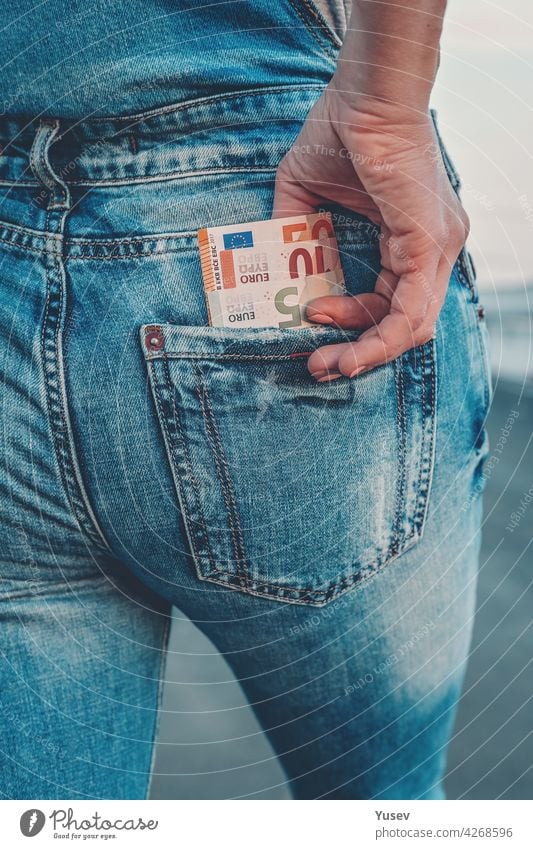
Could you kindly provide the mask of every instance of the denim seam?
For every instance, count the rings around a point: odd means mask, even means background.
[[[116,251],[109,255],[105,256],[88,253],[82,254],[70,253],[66,255],[66,260],[70,262],[84,261],[103,262],[115,261],[138,260],[145,258],[183,253],[185,251],[190,250],[191,245],[183,245],[183,246],[153,250],[145,249],[141,252],[135,253],[120,253]],[[352,242],[351,247],[354,251],[358,250],[362,251],[369,247],[375,247],[372,245],[358,245]],[[197,234],[184,234],[184,236],[174,238],[195,238]],[[152,237],[148,237],[145,241],[150,241]],[[13,247],[15,243],[7,243]],[[38,254],[40,250],[34,249]],[[21,246],[23,250],[25,246]]]
[[[120,255],[98,256],[89,254],[80,256],[72,255],[67,256],[68,262],[77,261],[108,262],[115,260],[119,260],[123,261],[128,260],[138,260],[155,256],[164,256],[181,253],[188,248],[184,247],[182,248],[170,248],[162,250],[137,254],[132,254],[128,255],[124,254]]]
[[[46,390],[47,408],[55,451],[60,473],[68,500],[80,529],[92,544],[107,552],[111,550],[88,503],[81,480],[77,472],[78,466],[75,457],[72,432],[70,424],[67,420],[66,395],[60,360],[62,356],[60,323],[64,304],[64,281],[57,254],[53,258],[55,269],[47,268],[47,293],[45,311],[41,333],[41,347]],[[46,210],[46,223],[48,227],[50,210]],[[53,294],[58,305],[53,309],[52,302]]]
[[[297,15],[304,24],[308,32],[321,48],[330,56],[335,58],[340,46],[326,22],[321,20],[316,12],[306,0],[289,0],[290,4]],[[318,21],[318,27],[314,24]]]
[[[202,386],[198,379],[196,387],[208,442],[211,448],[214,458],[216,471],[226,508],[233,548],[233,553],[237,567],[237,573],[240,574],[241,552],[238,546],[234,515],[234,499],[231,499],[228,491],[229,489],[227,466],[225,475],[221,464],[222,462],[216,447],[215,440],[212,427],[207,415],[205,404],[202,395]]]
[[[87,261],[106,262],[114,260],[123,260],[140,259],[155,256],[165,256],[169,254],[181,253],[189,248],[189,246],[185,246],[177,248],[170,248],[137,254],[119,254],[104,256],[90,255],[74,255],[64,254],[60,251],[49,246],[46,250],[46,253],[51,256],[63,256],[66,261]],[[16,241],[11,241],[0,238],[0,243],[17,250],[28,251],[37,255],[42,256],[45,248],[22,244]],[[42,241],[45,242],[48,234],[43,232]],[[91,243],[86,243],[88,247],[92,247]],[[190,234],[185,234],[184,238],[189,237]],[[148,237],[146,241],[149,241],[151,237]],[[93,246],[99,246],[97,243]]]
[[[50,198],[47,211],[61,211],[67,209],[70,204],[70,196],[68,188],[58,176],[52,170],[48,156],[48,150],[59,132],[59,121],[55,119],[51,121],[41,120],[39,127],[30,151],[30,167],[37,180],[47,188],[50,194]]]
[[[97,188],[119,185],[140,185],[158,182],[166,182],[172,180],[195,178],[221,174],[225,175],[233,173],[268,173],[275,172],[280,162],[275,164],[215,167],[202,169],[176,170],[161,172],[151,175],[128,176],[117,178],[86,179],[76,180],[67,180],[65,185],[80,186],[93,186]],[[38,180],[30,182],[10,181],[0,181],[0,186],[4,186],[20,188],[35,188],[41,184]]]
[[[27,228],[10,222],[9,223],[3,222],[0,225],[0,232],[10,233],[14,235],[24,235],[39,238],[42,240],[46,237],[59,243],[62,241],[62,236],[56,233],[48,233],[31,228]]]
[[[207,436],[213,453],[224,500],[226,504],[238,575],[245,578],[250,574],[246,566],[246,561],[244,541],[240,525],[236,501],[228,465],[223,448],[207,389],[201,378],[199,369],[195,366],[196,387],[199,398]]]
[[[108,246],[134,244],[153,241],[166,240],[170,240],[176,238],[186,238],[197,237],[197,231],[183,231],[179,233],[167,234],[155,234],[151,235],[121,239],[119,238],[115,239],[89,240],[85,240],[80,238],[69,240],[67,244],[71,246],[87,247],[92,246],[100,246],[104,247]]]
[[[150,233],[127,237],[85,239],[80,237],[64,238],[59,234],[20,227],[10,223],[0,222],[0,244],[39,254],[46,248],[48,254],[61,256],[68,262],[81,260],[100,261],[132,259],[177,253],[190,250],[191,246],[186,240],[197,240],[197,230],[190,230],[168,233]],[[350,230],[343,234],[348,235],[350,250],[362,252],[376,246],[374,242],[360,242],[355,239],[350,239]],[[101,249],[103,253],[99,255],[91,252],[91,249]],[[166,243],[174,246],[167,248]],[[64,250],[60,250],[63,243]],[[133,253],[129,248],[135,249]]]
[[[144,185],[144,184],[196,177],[200,178],[220,174],[226,175],[234,173],[271,173],[277,170],[278,164],[262,165],[216,167],[204,169],[194,169],[186,171],[178,170],[136,177],[126,177],[85,180],[69,180],[67,185],[82,186],[94,186],[98,188],[103,187],[121,185]]]
[[[425,420],[425,357],[424,350],[425,346],[422,346],[421,351],[422,368],[421,393],[422,427],[422,433],[421,456],[419,469],[415,515],[415,522],[414,527],[416,532],[418,518],[420,511],[420,501],[422,490],[424,455],[426,425]]]
[[[57,250],[48,250],[46,240],[42,252],[46,274],[46,299],[40,338],[41,354],[48,419],[55,456],[66,497],[81,534],[88,542],[107,553],[110,549],[97,522],[88,500],[77,461],[73,436],[69,415],[63,365],[62,334],[62,323],[65,305],[65,289],[66,283],[63,260]],[[30,152],[35,172],[52,194],[45,213],[45,232],[48,233],[52,223],[52,213],[57,213],[54,223],[59,232],[55,235],[62,239],[65,219],[69,208],[68,192],[63,198],[63,205],[60,199],[54,200],[55,187],[48,185],[55,179],[46,157],[47,149],[57,132],[57,126],[41,123]],[[36,160],[40,159],[40,171]]]
[[[365,583],[384,570],[398,555],[403,553],[405,549],[389,558],[376,560],[375,563],[365,566],[365,575],[362,567],[358,567],[356,571],[340,581],[329,585],[326,589],[321,589],[294,587],[267,582],[259,579],[243,578],[218,570],[210,575],[200,575],[201,580],[211,582],[226,587],[233,587],[240,589],[253,596],[290,603],[300,603],[321,606],[360,584]]]
[[[432,340],[421,347],[422,365],[421,369],[422,377],[421,398],[422,418],[422,438],[420,467],[417,496],[417,508],[414,516],[415,528],[418,537],[421,535],[427,513],[429,501],[428,497],[433,472],[436,422],[436,381],[435,342]],[[427,393],[426,378],[430,379],[430,391]],[[430,349],[430,357],[427,356],[428,345]]]
[[[429,504],[429,495],[432,482],[434,467],[436,438],[437,406],[437,376],[436,343],[434,338],[429,342],[431,354],[429,358],[429,367],[431,374],[431,382],[430,386],[431,390],[430,398],[428,405],[433,414],[431,418],[428,415],[427,429],[430,430],[429,441],[427,453],[428,461],[428,470],[426,476],[423,511],[421,518],[421,529],[422,529],[427,515]]]
[[[31,147],[29,159],[30,163],[30,167],[37,180],[37,186],[41,181],[52,194],[55,187],[54,182],[48,173],[44,156],[44,149],[50,138],[54,136],[53,127],[49,126],[47,135],[42,139],[36,136],[35,140]],[[48,213],[49,209],[47,209],[46,221],[48,224]],[[44,125],[40,125],[39,130],[43,129]],[[56,122],[56,133],[58,127]]]
[[[96,240],[79,238],[64,239],[65,252],[61,252],[62,237],[54,233],[22,228],[15,225],[0,224],[0,232],[7,236],[12,235],[11,239],[0,237],[0,243],[36,253],[42,254],[45,241],[50,240],[56,243],[53,247],[49,245],[46,251],[50,254],[64,255],[67,261],[89,260],[102,261],[138,258],[182,252],[190,249],[190,245],[184,244],[174,248],[165,248],[157,250],[149,250],[149,244],[156,242],[171,242],[175,240],[197,239],[197,231],[184,231],[170,234],[160,233],[145,234],[130,238],[114,238]],[[110,255],[100,256],[92,254],[74,253],[93,247],[101,247],[111,251]],[[141,254],[122,254],[116,249],[130,245],[137,245],[144,250]],[[363,251],[375,247],[375,243],[351,241],[350,248]],[[40,244],[26,244],[21,240],[24,236]]]
[[[457,270],[457,274],[460,281],[467,289],[471,297],[471,301],[475,303],[477,302],[477,297],[476,284],[469,271],[469,265],[465,255],[467,250],[464,245],[459,255],[456,266]]]
[[[190,249],[192,245],[184,245],[177,247],[152,250],[145,246],[149,242],[167,238],[166,236],[149,235],[138,240],[132,240],[131,244],[137,244],[144,250],[134,253],[124,253],[116,250],[116,246],[128,243],[117,241],[114,246],[110,240],[109,246],[111,253],[107,255],[99,255],[91,253],[76,253],[75,248],[81,251],[85,248],[98,247],[106,248],[107,244],[100,242],[87,242],[83,243],[67,242],[67,251],[70,247],[70,252],[66,256],[67,261],[86,261],[107,262],[113,260],[123,260],[140,259],[149,257],[180,253]],[[350,247],[355,251],[362,251],[376,246],[370,244],[351,242]],[[197,237],[197,232],[168,237],[168,240],[181,238],[188,239]],[[17,243],[7,243],[13,246]]]
[[[147,352],[145,355],[148,360],[164,359],[179,359],[202,360],[206,359],[211,360],[257,361],[261,360],[276,361],[283,361],[293,359],[294,355],[293,353],[271,355],[254,353],[249,355],[243,354],[222,354],[207,352],[200,354],[194,354],[187,352],[170,352],[162,354]]]
[[[142,112],[119,116],[108,115],[85,119],[84,124],[96,126],[105,123],[138,122],[166,116],[173,113],[206,106],[223,104],[228,101],[241,98],[258,97],[266,95],[284,93],[293,93],[297,94],[304,91],[323,91],[325,84],[295,84],[277,85],[251,89],[244,89],[226,94],[220,94],[197,98],[179,103],[168,104],[164,106]],[[58,141],[64,138],[67,133],[59,133]]]
[[[12,248],[15,248],[21,250],[26,250],[41,256],[43,255],[44,247],[38,248],[25,245],[18,244],[17,242],[9,241],[0,238],[0,243],[4,244]],[[59,254],[59,252],[49,248],[46,252],[50,255]],[[43,241],[45,241],[45,235],[43,235]]]
[[[486,424],[486,420],[490,406],[491,401],[490,384],[490,374],[488,374],[486,363],[486,357],[484,349],[484,342],[482,335],[479,318],[475,314],[474,319],[476,325],[474,331],[476,335],[478,344],[478,348],[480,357],[481,370],[484,387],[483,391],[484,393],[484,417],[484,427]]]
[[[461,180],[445,145],[440,130],[438,123],[437,111],[434,109],[430,109],[430,113],[440,151],[442,157],[443,163],[448,179],[457,195],[460,196]]]
[[[165,380],[164,388],[167,395],[167,401],[172,410],[172,419],[175,430],[179,438],[187,474],[192,486],[197,513],[206,543],[207,555],[212,570],[216,571],[216,562],[211,547],[203,513],[200,507],[200,495],[198,483],[195,476],[180,418],[176,407],[168,363],[162,362],[162,369]],[[192,526],[192,518],[189,511],[187,500],[182,492],[183,488],[178,480],[176,462],[174,458],[176,443],[169,431],[162,401],[161,388],[155,369],[151,367],[150,371],[159,421],[162,425],[168,450],[171,469],[181,507],[193,554],[197,552],[197,544]],[[198,577],[202,577],[197,564]]]
[[[342,46],[342,41],[331,25],[326,19],[319,8],[313,2],[309,2],[309,0],[300,0],[308,10],[310,14],[318,23],[322,31],[324,31],[336,49],[338,51]]]
[[[34,188],[39,186],[39,180],[29,180],[15,179],[11,180],[0,178],[0,186],[14,188],[12,187],[21,188]]]
[[[404,364],[403,359],[394,361],[394,367],[396,388],[397,410],[397,426],[398,448],[400,463],[400,472],[398,476],[396,496],[396,512],[393,537],[389,551],[389,555],[400,549],[401,543],[401,538],[404,536],[402,532],[402,519],[404,507],[405,493],[406,457],[405,434],[405,398],[403,376],[403,368]]]

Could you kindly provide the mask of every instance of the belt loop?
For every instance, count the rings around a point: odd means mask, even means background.
[[[54,173],[49,157],[49,151],[59,132],[60,126],[59,119],[41,119],[35,135],[30,154],[30,163],[31,169],[36,178],[48,189],[50,196],[48,207],[51,210],[65,210],[70,208],[70,192],[68,187],[58,174]]]

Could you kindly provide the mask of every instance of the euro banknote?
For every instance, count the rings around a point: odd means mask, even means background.
[[[198,233],[201,264],[210,325],[224,327],[300,327],[311,326],[305,317],[305,307],[311,299],[324,295],[336,295],[345,293],[344,278],[330,213],[315,213],[305,215],[217,227],[201,228]]]

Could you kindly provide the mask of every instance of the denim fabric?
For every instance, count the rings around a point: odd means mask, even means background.
[[[154,394],[198,577],[248,591],[255,595],[318,605],[324,604],[380,569],[420,539],[424,523],[433,462],[435,414],[435,360],[433,342],[413,350],[389,366],[377,369],[354,382],[346,378],[328,384],[315,382],[306,367],[307,354],[320,345],[346,340],[348,334],[333,330],[257,330],[184,327],[167,324],[141,328]]]
[[[464,250],[454,270],[435,340],[356,380],[316,384],[305,370],[305,355],[321,343],[347,336],[338,330],[223,330],[208,328],[195,232],[199,226],[268,218],[271,211],[275,171],[321,88],[303,69],[297,80],[204,98],[202,91],[171,107],[133,118],[82,121],[5,119],[1,122],[0,335],[2,342],[2,413],[0,667],[2,702],[0,793],[7,798],[143,798],[148,791],[171,603],[192,619],[226,656],[280,758],[296,798],[441,798],[445,756],[469,647],[475,593],[483,462],[487,449],[483,425],[490,399],[485,331],[479,312],[473,268]],[[332,205],[347,285],[352,294],[372,290],[379,263],[378,235],[369,221]],[[298,48],[312,53],[314,36],[307,28],[307,42]]]
[[[190,98],[274,85],[286,85],[296,80],[321,83],[328,79],[346,27],[346,0],[204,0],[94,0],[89,4],[83,0],[47,0],[44,9],[27,0],[14,3],[0,0],[2,24],[2,90],[0,96],[0,113],[74,118],[110,115],[125,115],[173,104]]]

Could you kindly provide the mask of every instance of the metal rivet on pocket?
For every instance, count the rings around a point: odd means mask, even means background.
[[[158,350],[162,348],[164,344],[164,339],[163,334],[158,327],[150,327],[146,329],[145,339],[145,343],[146,347],[150,350]]]

